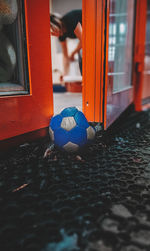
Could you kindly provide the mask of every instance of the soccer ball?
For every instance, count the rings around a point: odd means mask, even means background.
[[[75,152],[79,150],[79,148],[80,148],[92,142],[95,136],[95,129],[91,126],[89,124],[83,113],[80,111],[75,107],[68,107],[63,110],[60,114],[53,116],[50,122],[49,129],[49,131],[51,139],[56,146],[68,152]]]

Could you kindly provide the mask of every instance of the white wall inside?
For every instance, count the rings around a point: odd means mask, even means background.
[[[67,12],[72,10],[75,9],[82,9],[82,0],[51,0],[52,4],[52,11],[54,11],[60,13],[62,15],[66,14]]]

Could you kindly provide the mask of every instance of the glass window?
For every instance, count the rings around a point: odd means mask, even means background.
[[[10,94],[11,95],[14,93],[24,93],[29,91],[28,89],[29,87],[27,59],[26,40],[25,29],[24,6],[24,1],[18,0],[0,0],[0,95]]]
[[[145,55],[150,56],[150,1],[148,0],[147,1],[147,17],[146,21],[147,19],[146,28],[146,36],[145,51]]]
[[[147,9],[146,26],[146,32],[145,47],[144,64],[143,81],[143,96],[141,97],[148,100],[145,100],[145,102],[149,102],[150,98],[150,1],[148,0],[147,1]]]
[[[121,91],[131,87],[132,60],[132,54],[133,36],[134,4],[134,0],[110,0],[110,4],[109,27],[109,40],[108,61],[109,65],[108,69],[108,81],[110,82],[107,84],[112,86],[112,91],[113,93]]]

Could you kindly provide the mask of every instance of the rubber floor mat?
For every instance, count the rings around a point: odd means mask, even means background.
[[[19,250],[66,251],[82,250],[89,251],[141,251],[150,250],[150,111],[145,112],[134,113],[124,119],[115,130],[109,130],[104,133],[98,133],[94,143],[81,153],[81,160],[55,150],[51,157],[44,159],[43,155],[49,143],[49,136],[39,141],[23,144],[1,156],[0,165],[0,250],[4,251],[6,250],[15,251]]]

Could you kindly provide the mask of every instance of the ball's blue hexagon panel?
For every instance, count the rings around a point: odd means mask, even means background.
[[[69,136],[68,131],[67,131],[62,128],[58,128],[58,129],[54,131],[54,142],[57,146],[61,147],[67,143],[68,143],[69,139]]]
[[[84,128],[88,128],[89,126],[89,124],[86,118],[82,112],[80,111],[78,111],[75,115],[75,120],[77,123],[79,127]]]
[[[67,107],[69,108],[65,108],[60,114],[64,117],[71,116],[75,116],[75,115],[78,111],[79,110],[75,107]]]
[[[57,115],[52,117],[51,122],[50,120],[50,125],[49,125],[54,132],[56,129],[60,128],[62,120],[62,116],[59,114]]]
[[[70,135],[69,134],[69,139],[72,143],[79,144],[77,145],[82,146],[87,143],[87,134],[86,129],[80,128],[77,126],[76,127],[72,129],[69,133]]]

